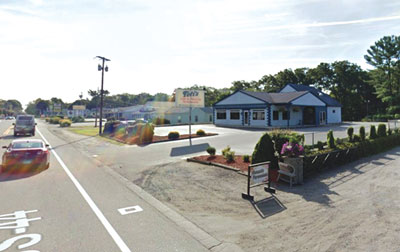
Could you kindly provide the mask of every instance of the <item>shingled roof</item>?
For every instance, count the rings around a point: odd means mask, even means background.
[[[285,104],[289,103],[294,100],[307,93],[308,91],[291,92],[283,93],[276,93],[258,92],[246,91],[242,90],[241,92],[242,92],[248,95],[259,99],[269,103],[272,104]]]
[[[288,84],[285,86],[289,86],[293,88],[294,90],[299,91],[308,91],[312,93],[316,96],[320,98],[321,100],[327,104],[327,106],[340,107],[342,106],[337,100],[333,98],[319,90],[313,87],[308,86],[304,85],[292,84]]]

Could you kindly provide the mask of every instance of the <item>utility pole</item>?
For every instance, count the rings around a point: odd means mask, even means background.
[[[102,133],[102,120],[103,104],[104,88],[103,90],[104,82],[104,69],[107,73],[108,71],[108,66],[104,67],[105,61],[109,61],[111,60],[101,56],[96,56],[96,58],[98,58],[102,60],[102,65],[99,64],[98,67],[98,71],[102,71],[101,87],[100,94],[100,109],[99,134],[100,136]]]

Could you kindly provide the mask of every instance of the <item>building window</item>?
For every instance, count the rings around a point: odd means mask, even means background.
[[[212,122],[212,115],[209,116],[209,121]]]
[[[226,118],[226,111],[224,110],[217,110],[217,119],[221,120],[225,120]]]
[[[332,113],[335,113],[335,110],[333,110]]]
[[[231,110],[230,113],[230,119],[233,120],[239,120],[240,118],[240,111],[238,110]]]
[[[283,111],[282,114],[282,120],[288,120],[288,111]]]
[[[275,110],[274,112],[273,110],[273,120],[279,120],[279,111]]]
[[[265,120],[265,111],[263,110],[257,110],[253,111],[253,120]]]
[[[198,117],[199,116],[195,115],[195,122],[198,122]]]

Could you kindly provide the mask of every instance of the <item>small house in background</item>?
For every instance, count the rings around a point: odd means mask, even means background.
[[[341,123],[341,107],[340,103],[328,95],[312,87],[302,85],[288,84],[277,93],[255,92],[239,90],[229,96],[214,104],[214,124],[218,126],[258,127],[262,128],[275,127],[291,127],[314,126],[336,123]]]

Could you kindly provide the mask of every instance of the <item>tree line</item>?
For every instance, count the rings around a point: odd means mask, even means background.
[[[240,80],[232,82],[230,87],[218,89],[211,86],[192,85],[184,88],[200,89],[206,91],[205,98],[205,106],[211,106],[236,90],[245,90],[267,92],[277,92],[287,84],[300,84],[314,87],[329,94],[342,104],[342,114],[343,120],[360,120],[365,117],[378,114],[390,117],[400,118],[400,36],[391,35],[383,37],[370,46],[363,58],[372,66],[372,70],[364,70],[358,65],[345,60],[329,63],[323,62],[314,68],[284,69],[275,74],[264,75],[258,80],[248,81]],[[130,106],[144,104],[149,101],[174,101],[174,94],[159,93],[152,95],[147,93],[133,94],[127,93],[112,95],[105,89],[104,106],[109,108]],[[59,98],[53,98],[49,100],[37,99],[29,103],[26,109],[27,113],[39,115],[55,104],[62,104],[64,108],[71,109],[73,105],[85,105],[89,110],[98,107],[100,102],[100,92],[95,90],[88,90],[89,98],[84,99],[80,98],[71,103],[65,103]]]

